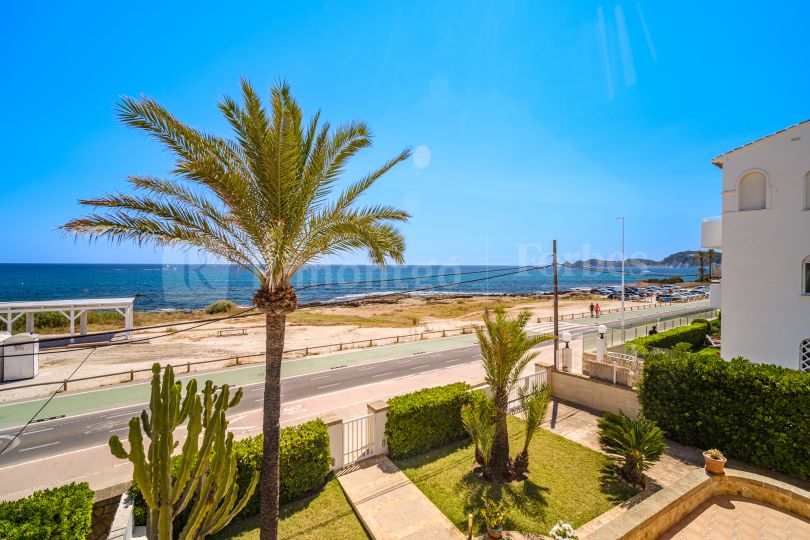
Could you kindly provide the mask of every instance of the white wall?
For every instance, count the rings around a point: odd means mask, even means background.
[[[802,339],[810,338],[810,296],[802,294],[801,263],[810,253],[810,211],[804,210],[805,175],[810,171],[810,126],[804,126],[742,149],[724,158],[722,238],[723,268],[721,305],[723,322],[722,355],[726,359],[743,356],[755,362],[776,364],[795,369],[799,368],[799,346]],[[740,178],[752,170],[761,170],[768,178],[767,209],[738,212],[738,186]]]

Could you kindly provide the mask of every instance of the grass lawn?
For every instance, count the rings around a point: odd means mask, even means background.
[[[720,347],[706,347],[695,351],[695,353],[701,355],[714,356],[718,356],[720,353]]]
[[[467,513],[474,513],[476,526],[483,532],[483,523],[479,513],[483,497],[494,499],[504,498],[511,508],[506,529],[545,535],[559,521],[566,521],[576,528],[635,494],[636,490],[614,479],[604,455],[543,429],[535,435],[529,450],[530,462],[530,473],[527,481],[501,485],[489,484],[478,479],[471,473],[474,460],[474,448],[468,444],[455,444],[417,456],[395,461],[400,468],[453,523],[466,533]],[[513,457],[523,444],[523,421],[509,416],[510,448]]]
[[[279,539],[346,540],[365,540],[369,538],[349,504],[337,480],[333,478],[320,492],[314,495],[282,506],[279,533]],[[259,538],[259,515],[242,520],[235,520],[212,538],[216,540],[233,539],[253,540]]]

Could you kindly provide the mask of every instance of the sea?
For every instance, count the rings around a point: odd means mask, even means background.
[[[54,300],[81,298],[136,297],[135,306],[137,310],[190,310],[202,308],[218,300],[229,299],[241,306],[248,306],[259,283],[252,275],[236,266],[220,264],[183,264],[171,265],[149,264],[0,264],[0,302]],[[383,268],[367,265],[309,265],[297,273],[292,280],[301,305],[319,302],[340,302],[369,296],[396,293],[419,295],[461,294],[492,295],[545,294],[552,290],[552,272],[550,268],[534,269],[505,265],[476,266],[462,265],[396,265]],[[560,291],[621,284],[621,273],[613,268],[598,270],[562,267],[558,279]],[[625,280],[629,285],[643,278],[674,276],[693,277],[697,272],[690,268],[643,268],[627,267]]]

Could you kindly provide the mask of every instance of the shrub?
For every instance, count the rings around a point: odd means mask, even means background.
[[[0,538],[11,540],[84,540],[91,531],[94,493],[86,483],[67,485],[52,489],[37,491],[27,498],[9,502],[0,503]]]
[[[227,313],[231,311],[236,309],[236,304],[229,300],[221,300],[213,303],[209,305],[205,308],[205,313],[209,315],[219,314],[223,313]]]
[[[802,478],[810,478],[810,445],[807,440],[810,429],[810,374],[771,365],[754,364],[742,358],[725,361],[716,356],[687,354],[655,354],[647,357],[638,389],[638,396],[645,416],[657,422],[670,438],[681,443],[702,448],[722,448],[725,455]]]
[[[688,343],[693,347],[698,347],[704,344],[706,335],[709,334],[709,327],[706,323],[700,322],[694,322],[690,325],[676,328],[663,332],[649,336],[645,336],[629,341],[625,344],[625,348],[629,351],[635,348],[636,352],[640,357],[649,354],[649,348],[673,348],[676,344],[684,342]]]
[[[464,383],[455,383],[449,385],[424,389],[390,399],[385,432],[389,454],[394,458],[409,457],[452,442],[465,439],[467,435],[461,417],[461,408],[471,400],[468,384]]]
[[[331,470],[331,458],[328,433],[325,424],[319,419],[296,426],[282,429],[280,436],[280,502],[285,503],[295,500],[323,486]],[[237,461],[237,482],[240,487],[240,494],[249,484],[252,472],[261,469],[263,437],[260,435],[239,441],[234,444],[234,451]],[[242,512],[242,517],[258,513],[260,497],[258,490]]]
[[[331,469],[331,458],[328,433],[325,425],[321,420],[317,419],[300,425],[282,429],[280,433],[280,503],[293,501],[325,485]],[[236,479],[240,495],[245,492],[250,483],[253,472],[261,469],[263,437],[259,435],[234,442],[233,450],[237,465]],[[146,506],[137,487],[133,485],[129,492],[133,498],[135,523],[143,526],[146,522]],[[245,518],[259,513],[260,490],[256,491],[238,517]],[[179,533],[188,518],[187,511],[175,519],[174,530]]]
[[[598,425],[600,431],[599,442],[602,449],[620,463],[620,472],[629,481],[639,485],[643,484],[643,473],[659,460],[666,448],[663,439],[663,432],[653,421],[643,418],[632,418],[623,413],[606,412],[604,416],[599,420]]]

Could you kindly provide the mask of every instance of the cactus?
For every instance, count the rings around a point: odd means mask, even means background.
[[[249,501],[258,482],[259,474],[255,473],[247,490],[239,497],[236,475],[236,460],[232,453],[233,433],[227,433],[226,411],[241,400],[242,390],[238,389],[230,400],[227,384],[218,389],[208,380],[201,394],[197,390],[197,382],[193,378],[187,384],[184,398],[181,383],[175,381],[171,365],[165,368],[162,379],[160,365],[155,363],[152,368],[151,395],[148,414],[145,409],[139,417],[133,417],[129,423],[129,453],[125,449],[117,436],[112,436],[108,442],[114,456],[131,461],[134,468],[133,479],[141,492],[148,508],[147,535],[150,540],[173,540],[173,521],[184,509],[189,508],[188,521],[178,537],[182,540],[199,539],[219,531],[233,519]],[[174,430],[188,420],[187,435],[173,473],[172,455],[180,443],[174,440]],[[145,453],[142,430],[150,440],[148,449]]]

